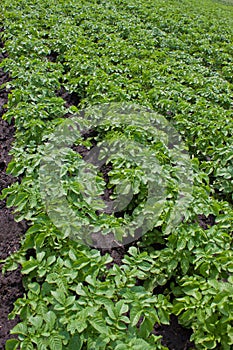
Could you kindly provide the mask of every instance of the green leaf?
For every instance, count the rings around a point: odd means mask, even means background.
[[[29,290],[36,295],[39,295],[40,293],[40,284],[36,282],[32,282],[34,283],[30,283],[28,286]]]
[[[184,250],[184,249],[186,246],[186,241],[183,237],[179,239],[177,245],[177,249],[178,251],[183,250]]]
[[[74,304],[76,297],[75,296],[71,296],[67,298],[65,304],[66,308],[67,307]]]
[[[181,263],[181,268],[184,275],[188,272],[189,266],[190,266],[188,258],[184,257],[181,259],[180,265]]]
[[[57,291],[51,291],[51,293],[56,300],[62,305],[65,305],[66,299],[66,297],[63,291],[59,290],[55,290]]]
[[[83,345],[83,341],[80,336],[76,335],[74,335],[70,341],[68,346],[67,349],[68,350],[81,350]]]
[[[169,323],[169,312],[166,310],[164,310],[161,308],[158,309],[158,314],[160,322],[163,324],[169,325],[170,321]]]
[[[100,333],[108,335],[109,334],[109,330],[107,325],[106,324],[103,320],[104,319],[98,318],[93,318],[95,319],[90,319],[88,320],[89,322],[93,327],[94,328]]]
[[[154,323],[151,319],[147,318],[144,318],[144,319],[141,325],[140,324],[139,332],[139,336],[144,339],[148,337],[153,328],[154,324]]]
[[[137,350],[152,350],[151,346],[143,339],[135,339],[133,342],[133,344],[132,349]]]
[[[49,339],[49,343],[51,350],[62,350],[63,347],[61,338],[60,337],[55,335],[51,335]]]
[[[128,251],[130,255],[133,255],[131,256],[136,257],[138,253],[137,248],[133,246],[131,246]]]
[[[138,309],[140,308],[132,308],[130,311],[130,321],[133,327],[136,326],[140,318],[143,311],[143,310]]]
[[[127,304],[125,304],[124,300],[121,300],[117,302],[115,306],[115,307],[117,311],[118,315],[121,315],[127,312],[129,308]]]
[[[34,350],[34,347],[32,343],[29,339],[25,339],[21,344],[21,349],[24,350]]]
[[[115,349],[116,350],[129,350],[130,349],[131,350],[132,348],[129,348],[129,345],[121,344],[120,344],[116,346]]]
[[[56,320],[56,314],[52,311],[47,312],[44,316],[44,319],[48,328],[50,329],[48,330],[52,330],[55,324]]]
[[[36,329],[40,329],[42,325],[43,321],[43,318],[40,316],[30,316],[28,320]]]
[[[39,262],[38,261],[33,259],[34,260],[31,260],[27,261],[22,264],[22,268],[21,273],[24,274],[28,274],[37,268],[38,268],[39,264]]]
[[[16,339],[9,339],[6,341],[5,350],[17,350],[19,345],[19,341]]]
[[[37,341],[37,346],[38,350],[47,350],[48,348],[48,339],[46,338],[40,337]]]
[[[21,334],[26,336],[28,331],[28,330],[27,326],[23,323],[21,323],[23,322],[19,323],[11,330],[11,334]]]
[[[38,253],[37,254],[37,259],[39,262],[40,264],[42,262],[43,258],[44,258],[46,253],[43,251]]]

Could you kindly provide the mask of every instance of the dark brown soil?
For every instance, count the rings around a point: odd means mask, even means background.
[[[65,103],[65,107],[67,107],[67,108],[71,106],[78,106],[80,102],[80,98],[76,92],[68,93],[65,89],[64,87],[60,87],[62,88],[55,94],[59,97],[62,97],[64,99]]]
[[[12,320],[8,320],[8,315],[13,308],[13,302],[23,294],[23,290],[21,277],[19,269],[12,272],[8,272],[4,277],[0,272],[0,349],[4,349],[5,341],[10,338],[9,333],[15,324],[19,321],[18,319]],[[20,237],[26,229],[26,223],[15,223],[11,210],[6,208],[5,201],[0,201],[0,259],[4,259],[19,248],[19,243]],[[14,181],[11,176],[5,175],[5,169],[9,160],[9,156],[7,154],[12,140],[13,128],[9,125],[7,129],[7,124],[0,119],[0,134],[1,150],[0,161],[2,165],[0,172],[0,190],[9,185]],[[0,264],[0,269],[3,267]]]
[[[210,227],[214,225],[215,225],[215,218],[213,214],[211,214],[207,217],[204,215],[198,215],[198,222],[201,227],[205,230],[206,230]]]
[[[189,341],[190,337],[192,333],[190,330],[186,329],[180,325],[179,324],[176,316],[172,315],[171,316],[170,321],[170,325],[165,326],[165,325],[159,326],[161,325],[155,325],[153,333],[158,336],[159,335],[163,336],[162,344],[167,347],[171,350],[189,350],[194,349],[194,344]]]
[[[18,319],[12,320],[8,320],[8,315],[13,308],[13,304],[16,299],[22,296],[23,292],[22,281],[19,269],[15,271],[6,273],[4,277],[0,272],[0,350],[4,349],[4,345],[6,340],[15,336],[9,335],[10,331],[19,320]],[[6,121],[2,120],[2,116],[5,111],[4,105],[7,103],[7,93],[5,89],[1,87],[2,84],[9,80],[9,76],[0,70],[0,192],[16,180],[16,179],[9,175],[5,172],[8,164],[11,158],[8,153],[11,147],[12,141],[13,141],[14,129],[13,125],[9,125]],[[5,201],[0,201],[0,260],[4,259],[19,248],[19,243],[20,237],[26,229],[26,223],[16,223],[14,220],[13,215],[11,210],[6,208],[6,204]],[[0,264],[0,271],[3,265]],[[0,61],[4,57],[0,56]]]

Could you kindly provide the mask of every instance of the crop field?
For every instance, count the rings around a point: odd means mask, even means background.
[[[2,0],[0,15],[0,104],[1,108],[0,133],[0,191],[0,260],[2,271],[0,282],[0,300],[3,320],[0,326],[0,348],[8,350],[185,350],[212,349],[229,350],[233,348],[233,136],[233,1],[196,0]]]

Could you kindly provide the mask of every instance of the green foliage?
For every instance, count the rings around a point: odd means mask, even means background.
[[[20,349],[121,350],[167,349],[161,344],[161,337],[154,336],[153,331],[155,323],[168,325],[170,314],[178,315],[180,324],[193,330],[192,339],[197,349],[231,349],[233,342],[232,319],[232,274],[233,270],[232,247],[233,214],[232,203],[233,172],[232,109],[233,60],[232,55],[232,8],[209,0],[201,1],[126,0],[94,1],[2,0],[4,30],[1,34],[8,56],[0,65],[13,79],[5,85],[10,94],[4,119],[10,122],[14,121],[16,132],[11,161],[7,171],[14,176],[22,175],[22,180],[3,190],[0,199],[7,198],[7,207],[14,207],[17,220],[27,219],[30,225],[22,241],[20,250],[7,258],[3,272],[16,269],[20,264],[24,278],[25,295],[17,300],[9,318],[20,315],[20,321],[11,332],[19,337],[7,341],[6,350]],[[101,103],[129,101],[156,110],[158,120],[162,115],[173,124],[184,140],[190,155],[194,174],[194,183],[192,189],[192,204],[182,212],[183,220],[172,231],[168,224],[174,202],[177,196],[177,178],[165,139],[158,135],[153,135],[150,128],[136,127],[136,115],[125,128],[116,118],[96,128],[97,134],[87,140],[77,139],[76,143],[90,148],[93,142],[108,142],[114,150],[119,140],[130,140],[141,145],[158,160],[166,183],[167,202],[155,221],[152,212],[150,229],[141,239],[128,249],[120,266],[114,264],[111,268],[112,258],[95,250],[69,239],[71,222],[61,222],[60,229],[55,227],[48,215],[40,193],[39,172],[42,158],[52,160],[48,141],[56,128],[64,126],[65,117],[78,114],[82,108]],[[80,172],[84,162],[77,153],[71,150],[62,157],[63,165],[58,175],[61,182],[52,189],[59,196],[62,187],[76,216],[76,223],[88,218],[95,229],[115,230],[120,240],[124,234],[119,228],[122,222],[128,223],[132,219],[133,213],[120,218],[103,213],[97,217],[96,210],[101,208],[96,200],[94,209],[82,195]],[[112,198],[132,192],[134,198],[127,211],[144,211],[148,188],[143,169],[120,153],[111,157],[112,169],[109,173],[109,186],[113,191]],[[100,171],[96,176],[97,185],[94,189],[90,180],[89,192],[100,196],[105,185]],[[68,95],[75,94],[77,106],[67,106],[59,94],[61,87]],[[200,217],[215,217],[215,226],[200,227]],[[156,294],[157,286],[164,286],[164,294]],[[154,164],[148,162],[148,169],[154,169]]]
[[[211,278],[207,280],[199,276],[195,275],[188,277],[182,278],[178,281],[179,287],[174,287],[173,292],[176,297],[174,304],[173,312],[178,315],[183,311],[180,318],[181,324],[192,327],[194,332],[191,338],[195,341],[197,349],[214,349],[220,346],[223,349],[230,349],[233,343],[233,334],[232,311],[233,305],[232,294],[233,290],[232,279],[232,275],[226,279],[217,280]]]

